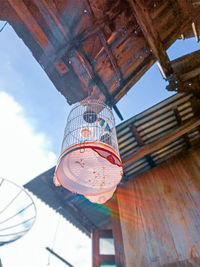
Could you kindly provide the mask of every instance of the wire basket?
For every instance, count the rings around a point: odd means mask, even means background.
[[[26,192],[24,188],[19,186],[12,182],[3,178],[0,178],[0,246],[13,242],[25,235],[29,231],[33,225],[35,221],[36,217],[36,208],[34,203],[30,195]]]
[[[100,142],[106,144],[110,146],[119,154],[118,147],[117,139],[116,137],[115,120],[111,109],[103,103],[98,103],[100,102],[94,100],[91,102],[86,102],[83,104],[78,103],[74,105],[68,117],[66,126],[61,150],[62,152],[76,144],[80,144],[88,142]]]

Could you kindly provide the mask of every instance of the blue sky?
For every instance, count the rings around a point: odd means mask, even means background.
[[[9,94],[13,96],[16,102],[23,106],[28,119],[34,126],[36,132],[43,132],[47,134],[51,140],[53,150],[57,155],[60,151],[60,146],[66,121],[70,108],[63,96],[58,92],[44,71],[36,61],[29,50],[24,44],[22,40],[18,37],[8,24],[0,36],[0,56],[1,60],[0,69],[1,84],[0,91],[4,90]],[[125,120],[136,114],[137,114],[168,97],[173,94],[165,89],[167,83],[162,77],[156,64],[154,65],[125,96],[121,99],[117,105],[121,112]],[[168,50],[168,56],[172,59],[192,51],[200,49],[198,45],[193,38],[185,41],[180,40]],[[116,116],[116,124],[121,122]]]
[[[57,157],[59,153],[66,121],[70,108],[63,96],[57,91],[43,70],[33,57],[31,53],[26,47],[23,42],[15,33],[8,24],[0,34],[0,56],[1,60],[0,71],[0,176],[14,181],[22,185],[42,172],[55,165]],[[45,246],[51,246],[55,230],[59,219],[56,214],[35,198],[38,210],[38,218],[36,224],[27,236],[13,244],[2,249],[0,256],[5,267],[15,266],[16,267],[43,267],[47,265],[48,257],[48,253],[44,249]],[[121,99],[117,105],[125,120],[158,103],[171,95],[165,88],[167,84],[161,75],[156,64],[155,64],[126,95]],[[76,267],[87,267],[91,266],[90,245],[90,240],[76,229],[62,219],[61,218],[55,250],[68,260],[75,264]],[[182,40],[178,41],[168,50],[168,54],[171,60],[200,48],[193,38],[185,41]],[[49,267],[54,266],[59,267],[65,266],[52,258]],[[116,122],[120,124],[120,120],[116,116]],[[4,24],[1,22],[0,27]],[[13,258],[15,263],[12,264]]]

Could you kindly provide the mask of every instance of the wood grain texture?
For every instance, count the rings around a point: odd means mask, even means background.
[[[170,160],[165,163],[125,184],[123,188],[118,189],[117,194],[124,247],[126,263],[127,267],[132,266],[136,267],[181,266],[199,266],[200,250],[200,148]]]
[[[190,131],[195,128],[199,126],[200,126],[200,120],[199,118],[195,118],[191,120],[190,120],[186,123],[164,136],[155,141],[148,144],[141,146],[143,147],[138,148],[136,152],[131,153],[123,158],[122,159],[124,165],[128,165],[133,162],[138,160],[147,155],[159,149],[160,149],[171,142],[175,141],[177,139]]]
[[[115,253],[115,262],[117,265],[117,267],[124,267],[125,265],[125,259],[124,250],[123,239],[122,235],[121,226],[119,218],[119,209],[118,202],[116,196],[108,201],[106,205],[108,206],[111,212],[112,222],[112,231],[114,239]]]
[[[13,0],[0,0],[0,19],[8,21],[18,35],[26,44],[58,90],[63,94],[70,104],[86,99],[97,99],[111,105],[115,105],[152,65],[158,59],[165,74],[171,80],[182,74],[182,69],[178,74],[172,67],[165,51],[183,34],[185,38],[194,36],[198,39],[200,20],[200,8],[199,1],[179,0],[164,1],[124,0],[103,0],[99,1],[93,0],[25,0],[21,1]],[[200,68],[195,68],[188,76],[198,76]],[[194,92],[198,92],[199,82],[191,85]],[[188,90],[181,87],[179,92]],[[176,90],[177,86],[173,85],[172,90]],[[171,75],[174,71],[175,76]],[[193,30],[191,25],[193,22]]]

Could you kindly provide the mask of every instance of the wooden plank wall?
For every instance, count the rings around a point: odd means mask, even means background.
[[[188,152],[180,156],[170,160],[156,168],[130,181],[122,188],[118,189],[117,194],[124,247],[126,264],[127,267],[133,267],[182,266],[200,266],[200,149]]]

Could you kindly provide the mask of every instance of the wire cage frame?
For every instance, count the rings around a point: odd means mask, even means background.
[[[23,187],[20,186],[9,180],[0,177],[0,246],[6,245],[19,239],[25,235],[32,227],[36,219],[36,213],[37,215],[36,207],[33,200]]]
[[[119,154],[117,138],[115,126],[115,119],[110,107],[103,103],[95,100],[90,101],[85,101],[74,105],[68,117],[61,149],[61,153],[57,165],[54,177],[54,181],[57,186],[62,185],[66,188],[74,192],[85,195],[90,201],[95,201],[97,195],[102,196],[103,193],[105,197],[109,195],[121,180],[123,173],[122,163]]]
[[[96,100],[92,100],[88,102],[76,103],[72,109],[68,117],[61,149],[61,153],[69,148],[74,148],[72,147],[77,144],[79,145],[87,143],[85,142],[91,143],[95,142],[107,144],[111,147],[119,154],[115,125],[115,119],[113,114],[111,108],[102,102]]]

